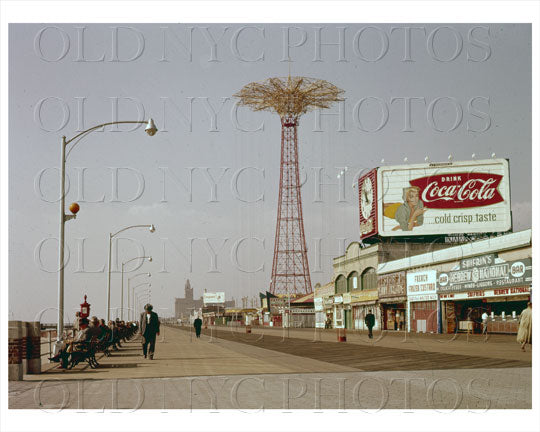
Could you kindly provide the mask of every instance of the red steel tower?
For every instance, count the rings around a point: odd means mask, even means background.
[[[260,83],[250,83],[234,96],[240,98],[240,104],[249,106],[256,110],[268,110],[276,112],[281,117],[281,157],[279,195],[271,282],[269,291],[273,294],[285,294],[292,297],[312,292],[303,219],[300,181],[299,176],[299,160],[297,130],[300,116],[310,110],[317,108],[328,108],[333,102],[341,100],[340,96],[343,91],[326,81],[300,77],[289,77],[287,78],[272,78]]]

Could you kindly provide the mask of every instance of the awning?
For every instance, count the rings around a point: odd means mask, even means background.
[[[393,297],[383,298],[379,298],[379,303],[389,304],[390,303],[402,303],[407,301],[407,297],[405,296],[400,296],[398,297]]]
[[[486,299],[488,303],[495,302],[517,301],[529,301],[530,297],[530,295],[520,295],[518,296],[498,297],[492,297],[486,298]]]
[[[314,293],[310,293],[310,294],[300,297],[291,302],[291,304],[313,303],[314,301]]]
[[[363,306],[374,305],[378,302],[375,300],[371,300],[373,301],[366,301],[351,303],[351,306],[355,307],[356,306]]]

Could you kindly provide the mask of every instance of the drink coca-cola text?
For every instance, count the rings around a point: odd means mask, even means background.
[[[485,173],[460,173],[449,175],[439,175],[424,177],[410,181],[411,186],[416,186],[420,188],[420,199],[424,202],[424,207],[441,209],[450,208],[466,208],[477,207],[495,204],[503,201],[503,198],[499,192],[498,187],[502,179],[501,175]]]

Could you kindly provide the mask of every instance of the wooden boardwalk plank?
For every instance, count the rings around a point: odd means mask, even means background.
[[[531,361],[510,360],[477,356],[472,356],[406,349],[322,341],[313,342],[309,340],[296,338],[286,338],[266,334],[262,337],[257,334],[242,334],[231,331],[219,331],[218,338],[247,344],[271,350],[330,363],[344,365],[364,371],[415,370],[430,370],[488,368],[531,367]],[[204,334],[208,335],[212,333],[205,329]]]

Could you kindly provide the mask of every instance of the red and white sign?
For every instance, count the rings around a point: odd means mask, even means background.
[[[512,287],[501,289],[477,290],[472,291],[462,292],[443,294],[439,294],[439,298],[442,300],[459,300],[475,298],[503,297],[511,296],[526,295],[530,294],[531,290],[529,286],[524,286],[522,287]]]
[[[383,167],[377,168],[377,213],[376,217],[378,234],[385,237],[440,235],[478,233],[505,232],[511,229],[509,171],[507,159],[491,159],[489,160],[440,163],[432,163]],[[360,218],[362,224],[362,208]]]
[[[410,184],[419,188],[421,192],[420,196],[425,208],[445,209],[468,208],[491,205],[505,201],[497,189],[503,177],[503,175],[483,173],[468,173],[464,172],[451,175],[442,174],[420,178],[410,181]]]

